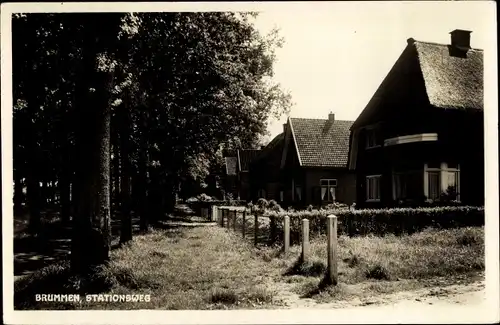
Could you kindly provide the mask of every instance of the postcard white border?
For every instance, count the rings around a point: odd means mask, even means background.
[[[495,2],[489,1],[462,1],[460,2],[439,2],[439,6],[478,6],[484,9],[485,14],[483,19],[491,25],[490,41],[484,52],[485,137],[486,207],[486,302],[479,306],[461,306],[447,308],[428,306],[416,309],[401,308],[386,306],[376,308],[321,310],[314,309],[231,311],[32,311],[13,311],[13,219],[12,202],[13,192],[12,183],[6,180],[13,179],[12,168],[12,91],[11,14],[15,12],[114,12],[183,11],[234,11],[251,10],[255,11],[292,10],[299,12],[303,8],[312,6],[321,7],[353,5],[345,2],[293,2],[269,3],[255,2],[141,3],[10,3],[1,5],[1,113],[2,175],[3,277],[3,291],[4,323],[9,324],[92,324],[112,323],[121,324],[225,324],[316,323],[320,324],[335,323],[467,323],[499,322],[499,277],[498,242],[499,238],[498,199],[498,111],[496,14]],[[404,2],[366,2],[354,2],[358,6],[375,5],[387,5],[391,6],[408,5]],[[412,6],[424,5],[432,6],[434,2],[411,2]]]

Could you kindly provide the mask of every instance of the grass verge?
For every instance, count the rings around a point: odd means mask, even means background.
[[[110,263],[85,276],[71,276],[68,263],[52,265],[15,282],[15,309],[205,309],[278,308],[283,305],[283,294],[314,298],[318,301],[326,301],[365,297],[441,284],[435,279],[444,279],[451,284],[458,278],[471,279],[484,270],[484,227],[441,230],[429,229],[419,233],[400,237],[393,236],[339,237],[338,256],[339,286],[321,287],[322,279],[326,269],[326,238],[319,238],[311,242],[310,255],[306,263],[297,259],[300,254],[300,246],[293,246],[290,253],[285,256],[276,247],[257,249],[242,240],[240,235],[219,227],[186,227],[164,230],[156,230],[148,234],[135,237],[132,243],[113,251]],[[65,303],[35,302],[36,293],[123,294],[151,294],[151,302],[93,302]]]

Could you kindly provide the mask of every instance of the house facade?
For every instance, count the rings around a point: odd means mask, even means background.
[[[367,105],[351,128],[349,159],[349,169],[357,174],[357,206],[368,207],[407,205],[416,205],[426,202],[458,201],[465,204],[484,205],[483,67],[483,51],[470,46],[470,31],[456,30],[451,33],[451,44],[438,44],[408,39],[406,47]]]
[[[355,173],[348,170],[347,165],[349,146],[349,134],[352,121],[335,120],[335,115],[331,113],[327,119],[317,119],[289,118],[284,126],[283,132],[270,143],[271,147],[264,148],[262,157],[256,161],[251,172],[254,188],[254,198],[263,197],[267,199],[273,199],[286,206],[324,205],[335,202],[352,204],[356,198]]]
[[[225,190],[225,193],[230,194],[234,199],[245,200],[251,200],[251,188],[249,172],[250,170],[250,164],[258,154],[260,150],[258,149],[236,149],[234,150],[229,150],[225,151],[224,155],[226,171],[224,186]]]

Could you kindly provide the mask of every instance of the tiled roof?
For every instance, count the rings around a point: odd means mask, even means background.
[[[283,150],[285,134],[281,133],[276,136],[262,149],[254,160],[254,162],[257,162],[267,158],[276,150],[282,151]],[[278,157],[281,158],[281,155]]]
[[[250,164],[257,156],[261,150],[257,149],[240,149],[239,151],[238,149],[238,154],[239,170],[242,171],[248,171],[249,169]]]
[[[347,167],[347,162],[349,147],[349,142],[350,128],[353,121],[338,120],[332,121],[325,119],[290,118],[290,124],[297,147],[301,165],[305,167],[339,167],[343,168]],[[293,150],[296,148],[291,148],[288,150]]]
[[[424,78],[426,91],[431,105],[441,108],[457,108],[462,109],[469,108],[483,110],[483,51],[478,49],[470,49],[463,55],[452,55],[453,48],[449,45],[440,44],[417,41],[413,41],[418,57],[422,74]]]
[[[237,173],[237,157],[225,157],[226,173],[228,175],[236,175]]]

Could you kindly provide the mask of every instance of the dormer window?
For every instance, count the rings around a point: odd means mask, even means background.
[[[370,129],[366,129],[366,148],[371,148],[380,147],[381,143],[379,134],[379,130],[375,128],[368,128]]]

